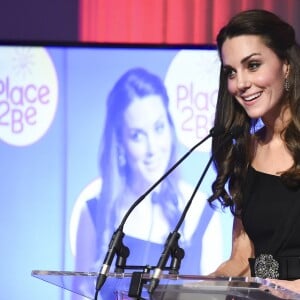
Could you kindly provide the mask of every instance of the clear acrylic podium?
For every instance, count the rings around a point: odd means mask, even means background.
[[[109,273],[107,280],[99,293],[98,299],[105,300],[119,300],[140,299],[163,300],[194,300],[198,299],[211,300],[240,300],[244,299],[251,300],[257,299],[261,300],[282,299],[300,299],[300,294],[282,288],[260,278],[240,277],[218,277],[187,275],[176,275],[162,274],[159,284],[152,295],[147,292],[147,288],[149,281],[149,275],[142,273]],[[33,270],[32,276],[67,290],[86,297],[88,299],[94,299],[94,289],[98,273],[96,272],[79,272],[57,271],[49,271]],[[140,297],[128,296],[130,294],[135,293],[136,285],[142,282]],[[137,283],[136,278],[140,279]]]

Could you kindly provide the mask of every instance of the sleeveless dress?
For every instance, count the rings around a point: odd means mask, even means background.
[[[251,167],[248,169],[247,181],[247,185],[245,189],[242,218],[243,225],[249,237],[253,241],[255,252],[255,257],[265,254],[270,254],[279,260],[292,257],[291,263],[298,274],[293,274],[292,277],[300,278],[300,187],[292,189],[283,184],[281,177],[260,172]],[[290,262],[284,262],[284,266],[280,266],[280,279],[291,279],[287,264]]]

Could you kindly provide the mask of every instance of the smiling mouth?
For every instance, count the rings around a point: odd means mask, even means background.
[[[260,96],[261,96],[262,92],[257,92],[259,93],[256,93],[252,95],[246,97],[242,97],[244,101],[248,102],[252,101],[256,99]]]

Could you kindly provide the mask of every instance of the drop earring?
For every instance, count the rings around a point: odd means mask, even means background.
[[[284,83],[284,88],[287,93],[290,89],[290,84],[288,78],[285,78]]]

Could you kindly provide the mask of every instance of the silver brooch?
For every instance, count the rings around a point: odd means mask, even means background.
[[[275,279],[279,278],[279,263],[275,260],[271,254],[260,254],[255,260],[254,268],[256,276],[262,278],[268,278]]]

